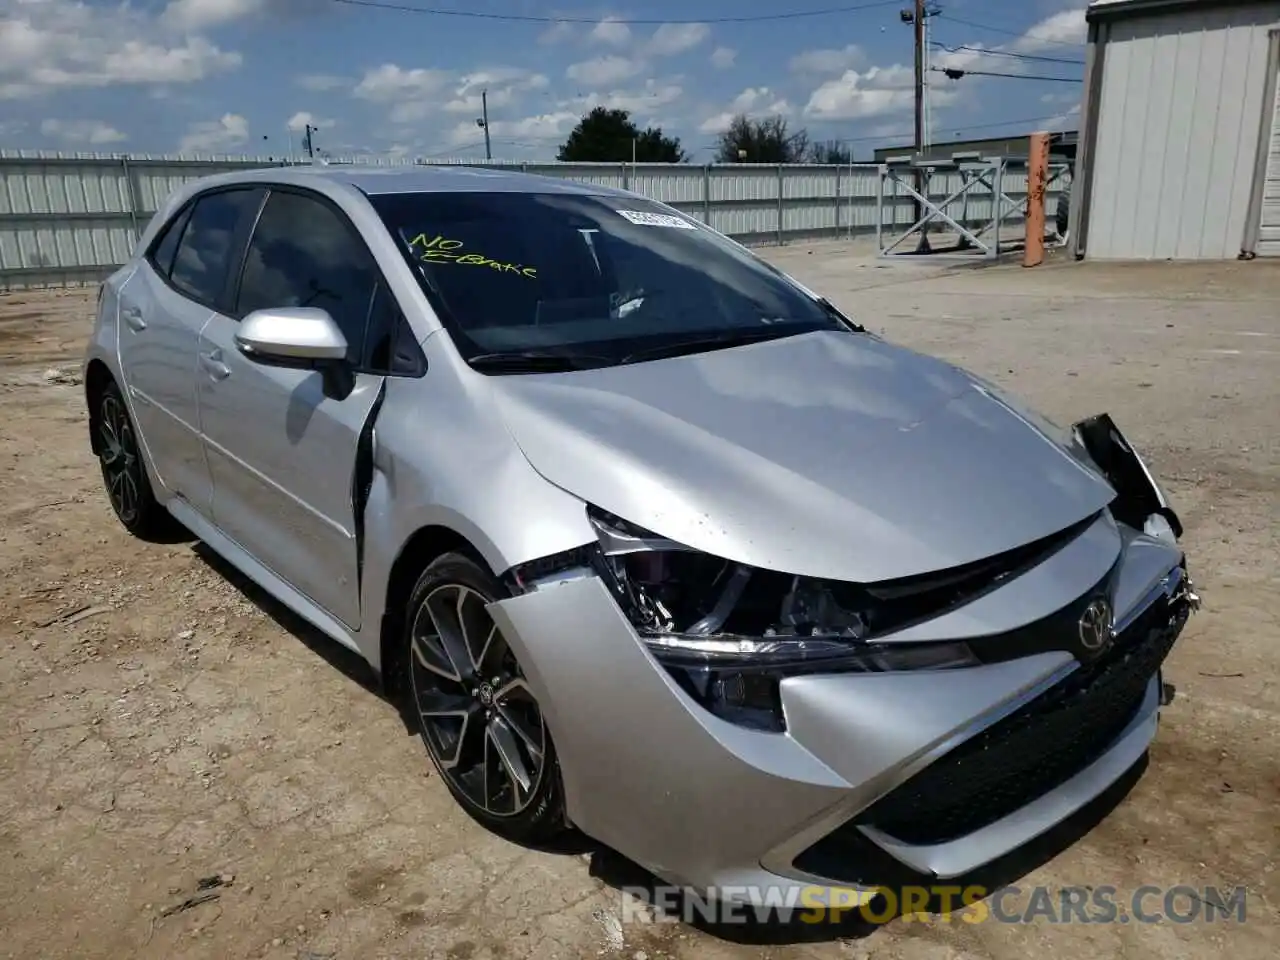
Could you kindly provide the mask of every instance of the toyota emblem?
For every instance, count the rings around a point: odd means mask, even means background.
[[[1081,646],[1088,653],[1095,654],[1103,650],[1112,639],[1113,621],[1112,608],[1106,599],[1099,598],[1090,603],[1081,616],[1078,627]]]

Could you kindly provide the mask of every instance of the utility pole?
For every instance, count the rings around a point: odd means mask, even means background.
[[[930,3],[925,0],[914,0],[913,7],[900,10],[900,20],[913,26],[915,79],[914,86],[915,115],[914,130],[914,161],[916,165],[914,175],[915,190],[921,196],[925,195],[926,185],[924,173],[919,164],[922,159],[925,146],[925,84],[927,36],[926,21],[928,17],[937,15],[941,11],[936,3]],[[932,252],[926,227],[921,229],[917,252],[922,254]],[[924,215],[922,202],[917,198],[913,198],[913,223],[919,223]]]
[[[486,161],[491,161],[492,157],[489,124],[487,110],[487,90],[482,90],[482,117],[476,120],[476,124],[484,130],[486,157]]]
[[[923,125],[924,121],[924,100],[925,4],[925,0],[915,0],[913,18],[915,57],[915,123],[914,127],[915,139],[915,150],[918,160],[923,149],[924,143]]]
[[[305,126],[303,145],[309,159],[314,159],[313,134],[317,129],[308,122]]]

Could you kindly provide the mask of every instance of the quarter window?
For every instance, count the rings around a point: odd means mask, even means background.
[[[372,257],[361,237],[330,206],[306,196],[290,192],[271,192],[248,247],[237,305],[239,317],[258,309],[286,307],[313,307],[327,310],[347,339],[349,361],[358,366],[363,358],[365,333],[379,276]]]
[[[256,189],[222,191],[206,195],[197,200],[183,232],[173,262],[170,280],[173,286],[186,295],[206,305],[216,306],[222,299],[233,257],[236,235],[242,219],[262,195]]]
[[[172,269],[179,242],[182,237],[183,231],[193,208],[188,203],[170,222],[163,230],[157,242],[153,245],[150,258],[155,269],[163,276],[168,278]]]

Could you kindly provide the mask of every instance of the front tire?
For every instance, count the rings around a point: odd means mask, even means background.
[[[408,602],[403,650],[408,715],[413,718],[432,761],[457,802],[484,827],[516,843],[543,845],[565,829],[563,788],[554,747],[539,706],[508,643],[484,607],[507,595],[496,579],[478,563],[462,553],[448,553],[431,562],[418,580]]]
[[[161,540],[170,537],[178,526],[177,522],[155,498],[143,459],[137,433],[120,390],[114,382],[108,382],[98,394],[90,428],[97,432],[94,440],[107,496],[117,519],[128,532],[142,540]]]

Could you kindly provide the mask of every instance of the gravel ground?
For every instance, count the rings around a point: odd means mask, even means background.
[[[1103,808],[1022,857],[1007,879],[1021,887],[1114,886],[1121,902],[1142,885],[1248,888],[1247,922],[1071,924],[896,920],[884,926],[717,928],[625,922],[620,886],[644,879],[618,856],[584,843],[560,852],[532,852],[495,839],[459,812],[393,709],[372,690],[358,662],[302,625],[196,544],[143,545],[128,538],[112,519],[87,442],[82,396],[74,372],[91,321],[92,290],[0,295],[0,388],[7,410],[0,427],[0,714],[0,951],[16,957],[367,958],[831,958],[1200,957],[1230,952],[1236,960],[1275,957],[1280,783],[1280,543],[1276,534],[1280,477],[1280,264],[1111,265],[1052,262],[1038,269],[941,270],[931,265],[877,263],[857,247],[815,243],[762,252],[887,337],[956,361],[1009,387],[1059,422],[1107,409],[1148,456],[1176,499],[1187,527],[1185,543],[1206,605],[1172,654],[1167,678],[1178,686],[1145,771]]]

